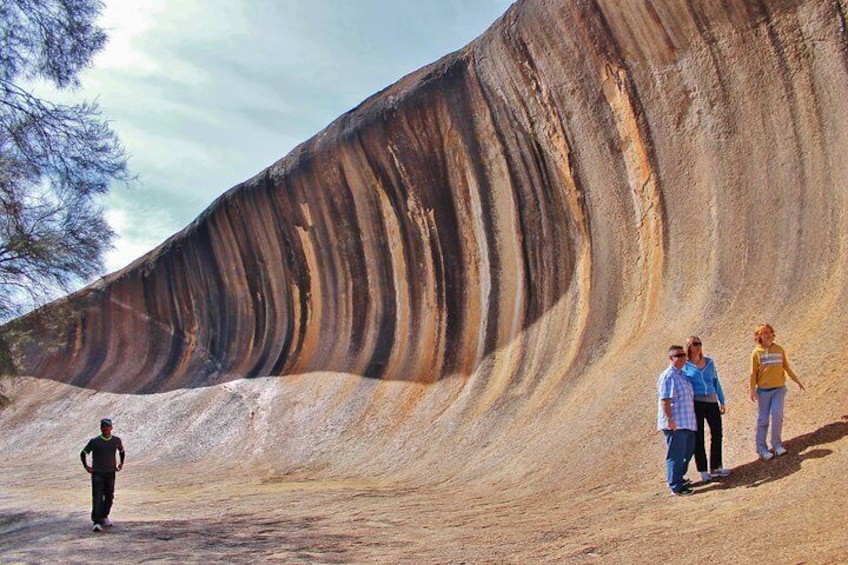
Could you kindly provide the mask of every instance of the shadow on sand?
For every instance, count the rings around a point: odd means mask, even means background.
[[[713,481],[696,490],[703,492],[743,487],[751,488],[782,479],[800,470],[803,462],[807,460],[823,458],[833,453],[832,449],[820,448],[815,447],[839,441],[848,435],[848,414],[840,420],[823,426],[817,430],[785,441],[784,445],[789,452],[783,457],[776,457],[767,462],[757,460],[735,467],[729,477]]]
[[[0,562],[73,565],[99,562],[128,563],[152,562],[164,564],[207,563],[251,564],[265,562],[341,564],[362,561],[355,555],[356,551],[373,543],[363,531],[340,534],[331,528],[323,527],[321,517],[281,519],[233,514],[214,519],[179,520],[122,521],[100,533],[91,532],[89,524],[83,517],[85,513],[55,515],[43,512],[8,512],[0,514]]]

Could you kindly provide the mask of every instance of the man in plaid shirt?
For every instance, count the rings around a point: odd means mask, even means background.
[[[687,359],[684,347],[674,344],[669,349],[668,353],[671,363],[667,369],[660,374],[657,382],[658,402],[657,429],[664,433],[667,448],[666,461],[667,481],[673,495],[693,495],[684,476],[694,452],[697,426],[694,408],[694,388],[682,371]]]

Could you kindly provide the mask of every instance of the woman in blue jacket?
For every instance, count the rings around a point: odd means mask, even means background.
[[[687,362],[682,370],[693,386],[695,396],[694,400],[697,425],[695,456],[696,464],[703,483],[715,478],[726,477],[731,471],[722,466],[722,415],[726,410],[725,399],[716,367],[712,359],[703,355],[701,339],[691,335],[686,344]],[[709,425],[711,440],[708,472],[705,444],[705,434],[704,425],[705,421]]]

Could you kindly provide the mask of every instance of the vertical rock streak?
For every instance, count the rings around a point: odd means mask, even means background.
[[[603,91],[613,113],[626,168],[629,188],[633,197],[633,210],[637,230],[638,254],[635,258],[636,276],[641,282],[638,291],[636,311],[640,313],[635,330],[642,326],[655,315],[662,280],[663,264],[663,226],[661,194],[658,188],[655,168],[651,154],[652,144],[641,116],[637,95],[625,69],[608,64],[603,79]]]

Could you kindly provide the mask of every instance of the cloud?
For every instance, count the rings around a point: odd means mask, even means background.
[[[111,272],[122,268],[160,244],[170,236],[170,222],[156,221],[158,218],[148,210],[141,213],[135,206],[132,210],[122,207],[114,206],[106,211],[106,218],[113,230],[124,235],[114,242],[114,248],[107,253],[105,259],[107,270]],[[146,225],[145,229],[139,229],[142,217],[148,220],[153,220],[153,225]]]

